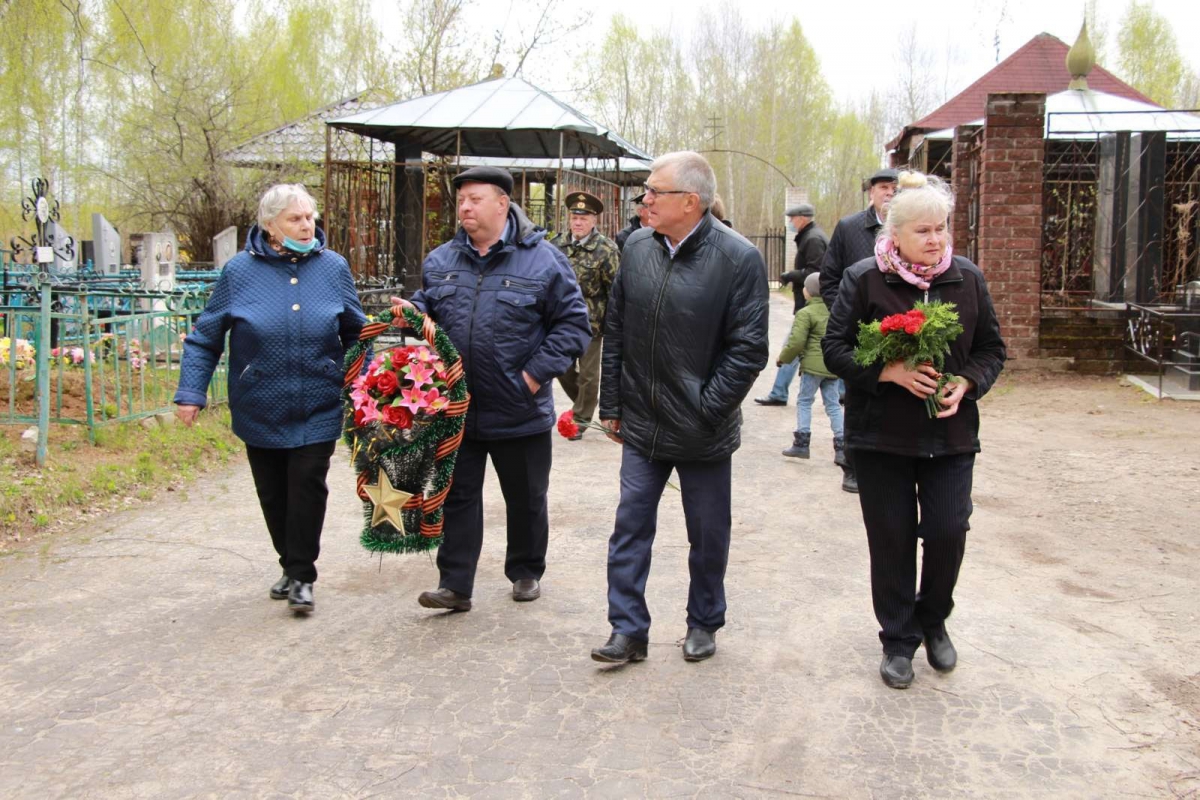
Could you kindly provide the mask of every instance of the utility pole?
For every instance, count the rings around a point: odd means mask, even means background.
[[[708,118],[704,128],[704,137],[708,144],[709,148],[715,148],[717,144],[717,140],[724,130],[721,117],[713,115]]]

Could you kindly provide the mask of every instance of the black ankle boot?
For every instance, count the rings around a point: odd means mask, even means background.
[[[833,439],[834,455],[834,462],[837,466],[844,467],[846,464],[844,437],[838,436]]]
[[[781,452],[785,456],[806,459],[810,458],[810,442],[811,434],[808,432],[800,432],[798,431],[794,433],[794,441],[792,446]]]

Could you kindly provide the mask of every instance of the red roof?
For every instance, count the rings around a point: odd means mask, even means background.
[[[907,132],[918,130],[940,130],[971,122],[985,116],[987,93],[1010,92],[1042,92],[1051,94],[1066,90],[1071,78],[1065,64],[1069,46],[1049,33],[1040,33],[983,76],[936,110],[917,122],[910,123],[890,146],[895,147]],[[1090,89],[1146,103],[1157,104],[1101,67],[1095,65],[1086,77]]]

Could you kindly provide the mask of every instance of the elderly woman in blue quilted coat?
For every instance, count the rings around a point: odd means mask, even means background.
[[[226,334],[229,341],[228,395],[233,431],[244,441],[263,515],[284,574],[269,590],[271,599],[286,599],[293,612],[308,613],[313,609],[313,586],[328,492],[325,478],[342,426],[341,391],[345,350],[357,340],[365,321],[346,259],[325,247],[325,234],[316,225],[316,201],[300,184],[279,184],[268,190],[260,201],[257,224],[250,229],[244,250],[226,264],[206,306],[184,343],[179,386],[174,399],[180,421],[190,426],[206,403],[208,386],[225,347]]]

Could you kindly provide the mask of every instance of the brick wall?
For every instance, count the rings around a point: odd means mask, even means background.
[[[1124,329],[1125,322],[1118,312],[1092,312],[1085,314],[1074,312],[1055,313],[1051,311],[1041,317],[1039,342],[1043,358],[1068,358],[1067,368],[1073,371],[1086,374],[1113,374],[1120,371],[1123,363]]]
[[[988,93],[980,182],[979,265],[987,278],[1010,358],[1031,359],[1038,357],[1040,316],[1040,257],[1042,226],[1042,184],[1043,176],[1045,95],[1040,93]]]

